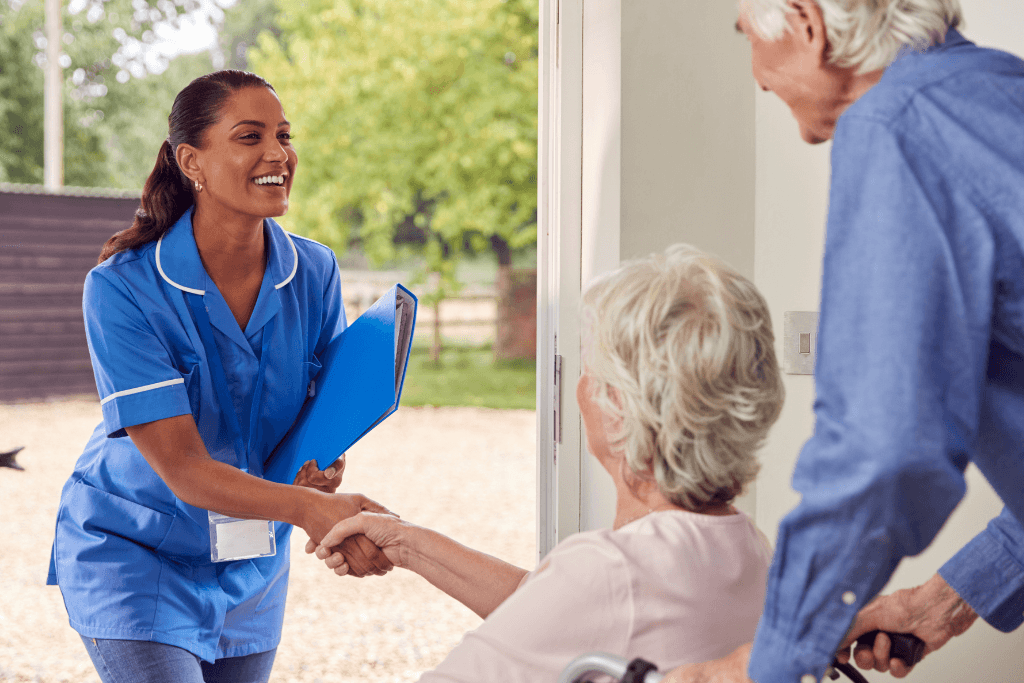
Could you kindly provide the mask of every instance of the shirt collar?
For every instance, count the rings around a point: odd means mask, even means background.
[[[155,254],[157,269],[165,282],[185,292],[203,295],[212,285],[200,258],[192,230],[192,208],[189,208],[157,242]],[[268,251],[268,271],[275,290],[285,287],[293,280],[298,268],[298,252],[291,237],[272,218],[266,218],[263,222]]]
[[[158,272],[166,283],[187,293],[203,296],[212,324],[243,349],[252,353],[253,349],[248,339],[260,329],[281,310],[280,290],[292,282],[298,269],[298,252],[291,237],[273,219],[265,218],[263,224],[268,254],[267,266],[255,307],[245,330],[240,330],[230,310],[203,266],[193,234],[191,216],[191,208],[157,242],[155,257]]]
[[[902,46],[895,59],[887,70],[899,71],[915,63],[923,56],[929,56],[955,49],[967,45],[974,45],[955,28],[949,28],[946,33],[943,42],[934,44],[923,50],[909,45]]]

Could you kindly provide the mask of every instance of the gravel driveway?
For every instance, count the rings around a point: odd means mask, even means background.
[[[531,411],[500,411],[472,408],[402,408],[349,452],[343,491],[361,491],[411,521],[437,529],[467,544],[529,569],[535,565],[535,414]],[[18,459],[27,471],[0,470],[0,509],[6,521],[0,528],[0,681],[29,681],[93,683],[99,682],[77,634],[69,627],[59,588],[44,586],[60,489],[101,415],[95,398],[0,406],[0,450],[25,445]],[[399,569],[382,578],[356,579],[336,576],[303,551],[304,533],[293,533],[291,583],[284,630],[272,680],[277,683],[347,683],[415,681],[419,672],[434,667],[467,631],[481,622],[473,613],[411,573]]]

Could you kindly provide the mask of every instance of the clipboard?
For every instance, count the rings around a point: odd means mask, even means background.
[[[413,338],[418,300],[409,290],[400,284],[396,284],[364,312],[327,346],[321,361],[322,368],[310,387],[310,395],[293,425],[265,463],[264,479],[291,484],[303,464],[313,458],[322,471],[398,408]]]

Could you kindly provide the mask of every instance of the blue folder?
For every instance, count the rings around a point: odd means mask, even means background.
[[[264,471],[264,479],[291,484],[303,464],[314,459],[321,470],[326,469],[343,453],[398,408],[412,341],[418,300],[408,289],[398,283],[364,312],[329,344],[321,360],[322,368],[312,386],[312,396],[308,398],[292,427],[268,459]]]

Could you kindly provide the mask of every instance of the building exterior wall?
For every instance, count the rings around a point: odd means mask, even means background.
[[[113,233],[128,227],[139,202],[137,197],[77,196],[29,193],[30,188],[0,189],[0,402],[40,399],[77,394],[95,394],[96,389],[87,347],[82,311],[84,277],[95,264],[103,244]]]

